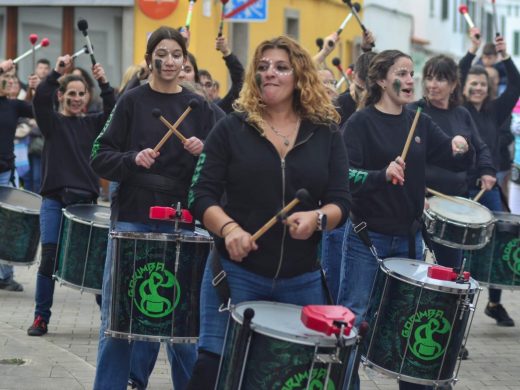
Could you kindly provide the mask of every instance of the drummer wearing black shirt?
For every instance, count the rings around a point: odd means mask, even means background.
[[[414,117],[414,112],[406,109],[405,105],[413,101],[413,63],[409,56],[397,50],[388,50],[377,55],[370,64],[367,80],[367,94],[364,102],[366,107],[355,113],[347,122],[344,129],[344,138],[350,162],[350,183],[353,193],[353,203],[351,211],[351,219],[347,224],[343,246],[342,271],[338,303],[350,308],[357,316],[358,322],[362,320],[368,304],[369,295],[378,266],[376,259],[354,231],[354,225],[366,221],[368,234],[381,258],[400,257],[421,259],[422,243],[417,227],[424,208],[425,170],[427,162],[448,168],[463,170],[470,164],[474,153],[467,153],[470,147],[462,136],[449,137],[426,115],[421,115],[405,162],[399,157],[401,153]],[[400,388],[415,388],[415,386],[401,381]]]

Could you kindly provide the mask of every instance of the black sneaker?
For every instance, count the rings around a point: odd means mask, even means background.
[[[37,316],[34,321],[30,328],[28,328],[27,333],[30,336],[41,336],[47,333],[48,329],[47,328],[47,323],[41,316]]]
[[[12,277],[8,279],[0,279],[0,289],[2,289],[8,291],[20,292],[23,291],[23,287],[20,283],[16,282]]]
[[[459,354],[459,356],[461,360],[467,360],[469,355],[469,353],[468,349],[464,346],[460,349]]]
[[[485,309],[484,313],[490,317],[496,320],[497,326],[510,327],[515,326],[514,320],[510,317],[505,309],[500,303],[495,306],[490,306],[489,302]]]

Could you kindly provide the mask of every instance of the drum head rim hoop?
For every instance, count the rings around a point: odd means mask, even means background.
[[[479,284],[475,279],[470,278],[468,290],[468,284],[457,284],[454,282],[437,280],[437,283],[446,283],[446,285],[429,283],[428,281],[420,281],[409,276],[404,275],[391,267],[389,267],[392,263],[397,264],[400,262],[410,265],[427,266],[433,266],[431,264],[416,260],[401,258],[388,258],[383,260],[380,266],[382,271],[393,278],[413,285],[424,289],[457,295],[474,294],[479,290]],[[429,280],[436,280],[425,276]],[[457,286],[462,286],[459,288],[455,287]]]
[[[210,244],[214,241],[209,234],[206,235],[199,232],[193,232],[193,234],[179,233],[161,233],[139,232],[121,232],[116,230],[112,230],[108,233],[111,239],[129,239],[133,240],[156,241],[176,242],[195,243],[206,243]]]
[[[108,329],[107,328],[104,332],[105,335],[113,338],[124,339],[131,341],[137,341],[160,342],[166,342],[176,344],[194,344],[198,342],[198,337],[180,337],[158,336],[153,336],[138,334],[127,333],[115,331]]]
[[[233,319],[239,324],[243,325],[243,311],[247,308],[251,308],[255,311],[255,315],[251,321],[251,330],[259,334],[279,340],[301,345],[324,347],[337,347],[337,337],[331,336],[309,329],[301,322],[301,326],[309,333],[298,335],[267,327],[263,324],[254,323],[257,316],[257,312],[260,307],[267,307],[280,309],[280,313],[287,313],[290,309],[298,313],[298,321],[301,321],[301,314],[302,306],[295,305],[276,302],[260,301],[245,301],[231,307],[230,312]],[[354,346],[357,338],[357,328],[352,328],[349,336],[344,337],[345,346]]]
[[[7,189],[13,192],[22,192],[28,196],[32,197],[38,200],[40,204],[37,208],[33,209],[29,209],[25,207],[15,205],[0,201],[0,207],[9,210],[19,212],[26,214],[35,215],[39,215],[42,201],[42,196],[38,194],[22,189],[17,188],[3,185],[0,185],[0,191]]]
[[[450,248],[458,249],[471,250],[476,250],[484,248],[489,242],[489,238],[484,242],[476,244],[464,244],[456,243],[452,241],[448,241],[443,239],[441,239],[432,235],[431,238],[435,243],[441,244]]]
[[[0,257],[0,264],[4,265],[17,266],[30,266],[34,264],[40,260],[39,258],[36,258],[26,262],[22,261],[14,261],[2,259]]]
[[[429,198],[429,203],[430,207],[425,212],[431,213],[448,221],[452,222],[457,225],[463,226],[476,227],[488,226],[494,223],[494,217],[492,212],[488,208],[473,200],[457,196],[452,197],[464,203],[467,203],[468,206],[473,206],[474,210],[479,210],[487,215],[488,219],[479,223],[471,221],[467,222],[461,222],[443,214],[435,210],[436,204],[437,202],[441,202],[445,204],[454,204],[455,202],[450,201],[437,196],[432,196],[434,197]]]
[[[109,229],[110,225],[110,208],[105,206],[97,205],[83,205],[77,204],[79,205],[72,205],[62,209],[63,216],[72,221],[81,224],[95,227],[105,229]],[[108,216],[106,224],[98,221],[95,221],[84,218],[83,217],[73,213],[73,210],[79,208],[81,206],[89,206],[88,208],[92,208],[90,206],[94,206],[97,208],[104,209],[108,210]],[[88,207],[81,207],[82,208],[86,208]]]
[[[101,295],[102,291],[102,289],[96,289],[79,285],[69,282],[57,274],[53,274],[53,279],[61,285],[72,288],[76,290],[79,290],[82,294],[83,292],[97,294]]]
[[[392,378],[398,379],[398,381],[403,381],[412,383],[420,385],[435,386],[444,386],[453,383],[457,379],[456,375],[449,379],[440,380],[436,380],[422,379],[417,377],[413,377],[399,374],[393,371],[388,370],[374,363],[362,354],[361,358],[363,365],[375,370],[388,376]]]

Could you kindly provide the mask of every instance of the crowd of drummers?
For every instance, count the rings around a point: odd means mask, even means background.
[[[364,31],[360,56],[338,80],[326,61],[340,39],[338,31],[322,40],[316,56],[287,35],[261,41],[244,69],[223,35],[215,41],[230,74],[231,86],[223,98],[209,71],[200,69],[189,47],[189,30],[162,26],[149,35],[142,64],[130,67],[118,88],[113,87],[91,51],[92,69],[75,68],[73,55],[63,54],[53,63],[40,59],[26,84],[17,78],[14,60],[0,61],[0,223],[14,227],[0,239],[0,290],[22,292],[24,287],[15,280],[16,266],[37,263],[34,321],[28,328],[27,336],[42,336],[52,329],[51,313],[55,283],[93,293],[102,313],[94,389],[146,388],[162,342],[166,345],[174,389],[288,389],[297,388],[360,389],[358,368],[364,364],[398,380],[400,389],[450,389],[456,379],[457,365],[471,353],[465,346],[480,284],[488,288],[486,303],[478,306],[500,326],[516,326],[501,302],[502,289],[520,287],[519,237],[520,227],[520,156],[514,161],[511,146],[520,135],[519,121],[512,114],[520,109],[520,75],[502,35],[484,45],[478,28],[470,28],[467,53],[457,62],[445,55],[432,56],[422,68],[423,97],[414,95],[414,66],[411,56],[398,50],[377,51],[371,31]],[[29,137],[27,175],[16,175],[15,138]],[[110,182],[110,207],[98,205],[101,178]]]

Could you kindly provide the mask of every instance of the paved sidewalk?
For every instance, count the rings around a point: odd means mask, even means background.
[[[26,329],[30,326],[33,317],[35,281],[37,266],[15,268],[16,279],[24,285],[25,291],[21,293],[7,292],[0,289],[0,305],[1,309],[0,324],[0,390],[71,390],[92,388],[95,369],[99,322],[99,310],[92,294],[85,293],[63,286],[56,285],[53,312],[48,334],[40,338],[27,336]],[[487,299],[487,290],[483,289],[468,344],[470,359],[463,362],[459,375],[460,380],[454,389],[461,390],[520,390],[520,292],[503,291],[503,303],[518,325],[512,328],[501,328],[496,326],[494,321],[483,314],[483,309]],[[151,378],[149,390],[172,389],[169,367],[162,347],[160,357]],[[383,390],[398,389],[396,382],[373,371],[361,371],[362,390]],[[21,365],[7,363],[22,363]]]

